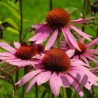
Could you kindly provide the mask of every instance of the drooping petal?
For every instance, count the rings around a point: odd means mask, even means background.
[[[80,57],[88,66],[89,64],[89,63],[86,57],[82,55]]]
[[[98,54],[98,50],[94,49],[87,49],[86,52],[96,54]]]
[[[36,70],[31,72],[30,72],[24,76],[21,80],[20,80],[14,85],[18,85],[18,83],[20,87],[21,86],[25,84],[26,83],[36,75],[42,71],[43,70]]]
[[[16,49],[19,49],[21,46],[22,45],[18,42],[14,42],[14,45]]]
[[[58,96],[60,91],[60,86],[62,85],[60,76],[59,76],[55,73],[53,73],[50,78],[50,87],[52,91],[55,96]]]
[[[34,43],[39,44],[45,41],[49,35],[50,31],[51,30],[46,30],[48,31],[45,31],[41,37]]]
[[[3,42],[0,42],[0,47],[1,47],[6,50],[12,53],[15,53],[16,51],[16,49],[15,49],[8,44]]]
[[[29,41],[36,41],[42,37],[45,32],[46,34],[47,30],[49,33],[50,29],[50,27],[49,29],[47,25],[44,25],[42,26],[38,29],[37,28],[36,33],[31,39],[30,37]]]
[[[86,47],[90,47],[97,43],[98,45],[98,38],[95,39],[88,44],[87,43]]]
[[[88,81],[88,76],[86,75],[84,75],[81,81],[81,82],[89,91],[91,88],[91,86],[89,82]]]
[[[13,59],[13,61],[7,60],[5,61],[10,63],[9,64],[15,65],[19,67],[23,67],[23,66],[36,64],[38,62],[28,61],[22,60],[18,61],[14,61]]]
[[[13,56],[13,54],[9,52],[1,52],[0,55],[1,56],[7,57],[12,56]]]
[[[26,92],[29,92],[30,90],[36,82],[38,77],[38,75],[34,77],[31,81],[27,88]]]
[[[72,85],[77,92],[78,92],[81,97],[83,97],[84,96],[81,86],[79,82],[73,75],[74,74],[69,74],[70,77],[74,80],[72,84]],[[77,75],[76,77],[78,78]]]
[[[66,51],[66,53],[70,58],[74,55],[75,51],[74,49],[68,49],[70,50]]]
[[[73,48],[73,46],[68,37],[64,28],[62,28],[62,32],[65,38],[66,42],[70,48]]]
[[[48,81],[51,75],[51,72],[49,71],[44,72],[40,73],[40,74],[37,80],[37,84],[40,85]]]
[[[56,39],[58,34],[58,30],[55,30],[55,31],[47,43],[46,46],[45,50],[49,49],[54,43]]]
[[[83,32],[71,24],[70,23],[70,27],[80,35],[87,39],[87,40],[91,41],[90,36],[91,38],[91,36]]]
[[[64,29],[68,38],[73,46],[79,50],[80,50],[80,49],[75,38],[74,37],[71,33],[70,30],[65,27],[64,28]]]
[[[74,20],[71,21],[71,23],[81,24],[87,22],[89,20],[93,19],[95,17],[92,17],[84,19],[82,18]]]
[[[88,54],[87,53],[83,55],[85,56],[85,57],[95,62],[98,62],[97,60]]]
[[[66,75],[62,74],[61,77],[62,82],[63,86],[68,87],[69,87],[71,83],[70,84],[68,75],[64,74]]]
[[[79,65],[90,66],[88,65],[82,61],[77,59],[71,59],[71,65],[74,66]]]
[[[29,41],[35,41],[40,38],[43,34],[42,32],[37,32],[33,37],[28,40]]]
[[[38,29],[43,26],[43,24],[35,24],[35,25],[32,25],[32,28]],[[44,25],[45,25],[45,24]]]

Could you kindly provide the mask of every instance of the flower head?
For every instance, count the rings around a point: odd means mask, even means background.
[[[20,80],[15,84],[21,86],[23,85],[30,80],[31,80],[30,84],[28,85],[27,92],[31,89],[34,84],[37,83],[39,85],[40,85],[48,81],[49,80],[50,87],[54,95],[57,96],[59,95],[61,85],[63,87],[68,87],[73,86],[74,89],[78,92],[80,96],[83,96],[82,87],[81,89],[81,84],[86,87],[86,88],[90,90],[92,85],[94,84],[94,85],[98,86],[98,78],[87,69],[87,67],[88,65],[81,61],[77,59],[71,59],[69,58],[73,56],[73,54],[71,50],[69,50],[65,53],[63,50],[55,48],[56,49],[51,49],[47,51],[47,52],[36,57],[36,58],[40,60],[41,61],[38,61],[37,65],[33,66],[35,67],[35,70],[32,71],[27,74]]]
[[[79,41],[81,42],[78,42],[78,45],[81,51],[77,50],[76,48],[71,45],[69,45],[64,42],[62,42],[62,48],[63,50],[74,49],[75,51],[74,58],[81,59],[86,63],[89,64],[89,61],[87,60],[90,60],[94,62],[98,63],[97,59],[98,57],[98,50],[91,48],[91,47],[97,43],[98,43],[98,38],[95,39],[91,42],[87,44],[84,43],[84,38]],[[67,49],[66,47],[67,45]]]
[[[38,46],[36,49],[33,45],[26,45],[28,44],[22,45],[18,42],[14,42],[14,44],[15,48],[14,48],[8,44],[6,43],[1,42],[0,45],[0,47],[6,50],[8,52],[1,52],[0,55],[0,59],[4,62],[6,62],[10,64],[15,65],[19,67],[25,66],[28,65],[33,65],[34,64],[34,60],[32,60],[32,57],[36,55],[37,53],[38,55],[38,48],[39,50]]]
[[[83,20],[84,19],[70,20],[70,16],[64,9],[59,8],[55,9],[54,9],[49,12],[46,18],[46,22],[45,24],[41,24],[33,25],[33,29],[34,28],[36,29],[36,33],[33,37],[28,40],[31,41],[35,41],[36,45],[37,44],[44,42],[49,36],[51,31],[52,35],[46,45],[46,49],[49,49],[54,43],[58,36],[58,33],[62,32],[65,38],[67,43],[71,43],[73,46],[79,50],[80,50],[76,40],[72,34],[69,29],[70,28],[72,29],[80,35],[89,40],[90,40],[90,38],[91,36],[87,34],[86,34],[74,26],[73,23],[77,24],[81,24],[87,22],[87,20],[91,19],[90,18]]]

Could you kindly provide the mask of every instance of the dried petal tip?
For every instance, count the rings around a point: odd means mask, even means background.
[[[62,27],[66,26],[67,24],[70,20],[70,16],[65,10],[58,8],[56,9],[54,9],[49,12],[46,18],[47,23],[50,28],[55,29],[60,29]]]

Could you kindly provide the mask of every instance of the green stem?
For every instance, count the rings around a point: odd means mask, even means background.
[[[22,0],[19,0],[19,4],[20,12],[20,24],[19,37],[19,41],[21,44],[22,40],[22,33],[23,25],[22,27],[23,23],[23,19],[22,8]],[[19,71],[17,71],[16,74],[16,83],[18,81],[19,73]]]
[[[19,71],[17,71],[16,74],[16,80],[15,80],[17,83],[19,75]]]
[[[63,98],[67,98],[66,89],[67,88],[62,88],[63,90]]]
[[[22,41],[22,37],[23,25],[23,18],[22,5],[22,0],[19,0],[20,13],[20,29],[19,34],[19,38],[20,44]]]
[[[14,98],[16,98],[16,86],[14,84],[13,89],[13,94]]]
[[[42,94],[41,98],[45,98],[46,92],[46,88]]]
[[[25,96],[25,85],[23,85],[22,89],[22,93],[21,97],[24,98]],[[24,69],[24,75],[28,73],[27,71],[28,67],[29,66],[25,66]]]
[[[87,1],[89,0],[84,0],[83,9],[83,19],[85,19],[87,8]],[[82,31],[85,31],[85,26],[82,26]]]
[[[21,98],[24,98],[25,92],[25,85],[23,85],[22,89],[22,93]]]
[[[50,0],[50,12],[52,10],[53,6],[53,2],[54,1]]]
[[[62,36],[61,35],[61,31],[58,35],[57,40],[57,44],[58,48],[61,48],[61,40]]]
[[[34,98],[38,98],[38,85],[36,83],[35,87],[35,91],[36,97]]]

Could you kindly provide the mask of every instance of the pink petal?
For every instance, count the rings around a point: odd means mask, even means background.
[[[79,55],[74,55],[73,59],[79,59]]]
[[[55,73],[53,73],[50,78],[50,87],[52,91],[55,96],[58,96],[60,91],[60,87],[62,84],[61,82],[61,78]]]
[[[38,77],[38,75],[34,77],[31,81],[27,88],[26,92],[29,92],[32,87],[36,82]]]
[[[22,45],[18,42],[14,42],[14,45],[16,49],[19,49],[21,46]]]
[[[35,41],[40,38],[43,34],[42,32],[37,32],[33,37],[28,40],[29,41]]]
[[[45,72],[41,72],[37,80],[37,84],[40,85],[48,81],[51,75],[51,72],[49,71]]]
[[[70,50],[66,51],[66,53],[70,58],[74,55],[75,51],[74,49],[68,49]]]
[[[12,53],[15,53],[16,51],[16,49],[15,49],[8,44],[3,42],[0,42],[0,47],[1,47],[6,50]]]
[[[32,28],[38,29],[44,25],[45,24],[36,24],[31,26],[34,27]]]
[[[62,28],[62,32],[65,38],[66,42],[70,48],[72,47],[73,49],[73,46],[68,37],[66,34],[66,32],[64,28]]]
[[[46,26],[48,25],[43,25],[43,26],[36,30],[36,34],[31,38],[30,37],[29,41],[37,41],[37,40],[41,38],[39,37],[42,37],[44,33],[48,31],[49,33],[50,30],[51,29]]]
[[[83,32],[71,24],[70,23],[70,27],[77,32],[77,33],[90,41],[92,40],[90,38],[91,36]]]
[[[98,62],[98,61],[88,54],[84,54],[85,57],[95,62]]]
[[[72,22],[70,23],[74,23],[81,24],[87,22],[89,20],[93,19],[95,17],[92,17],[84,19],[82,18],[70,21]]]
[[[88,65],[82,61],[77,59],[71,59],[71,65],[74,66],[81,65],[88,66],[90,65]]]
[[[30,61],[20,60],[22,61],[11,61],[7,60],[6,62],[8,62],[13,65],[17,65],[18,67],[22,67],[23,66],[36,64],[36,62]]]
[[[95,39],[88,44],[87,43],[86,47],[90,47],[97,43],[98,43],[98,38]]]
[[[47,30],[47,31],[43,33],[43,35],[34,43],[39,44],[45,41],[49,35],[50,31],[51,30]]]
[[[81,55],[80,57],[88,66],[89,64],[89,63],[87,59],[86,60],[85,56]]]
[[[55,31],[47,43],[46,46],[45,50],[49,49],[54,43],[56,39],[58,34],[58,30],[55,30]]]
[[[86,52],[96,54],[98,54],[98,50],[94,49],[89,49],[87,50],[86,51]]]
[[[73,81],[72,85],[82,98],[84,95],[82,91],[81,85],[80,85],[78,80],[74,78],[76,77],[73,76],[73,74],[69,74],[72,79],[73,77],[74,83]]]
[[[6,56],[10,57],[8,56],[13,56],[13,54],[9,52],[2,52],[1,54],[0,52],[0,56],[3,56],[8,57]]]
[[[89,91],[91,88],[90,82],[89,84],[88,82],[88,76],[86,75],[84,75],[81,81],[81,82]]]
[[[25,75],[22,79],[18,81],[15,85],[18,85],[18,83],[20,87],[21,86],[25,84],[26,83],[35,76],[43,70],[36,70],[31,72],[30,72]]]
[[[69,28],[68,30],[65,26],[64,29],[66,33],[66,34],[68,37],[68,38],[73,46],[79,50],[81,49],[79,47],[76,40],[69,30]]]
[[[66,75],[62,74],[64,75],[61,75],[62,82],[63,86],[68,87],[70,86],[69,78],[68,75],[64,74]]]

